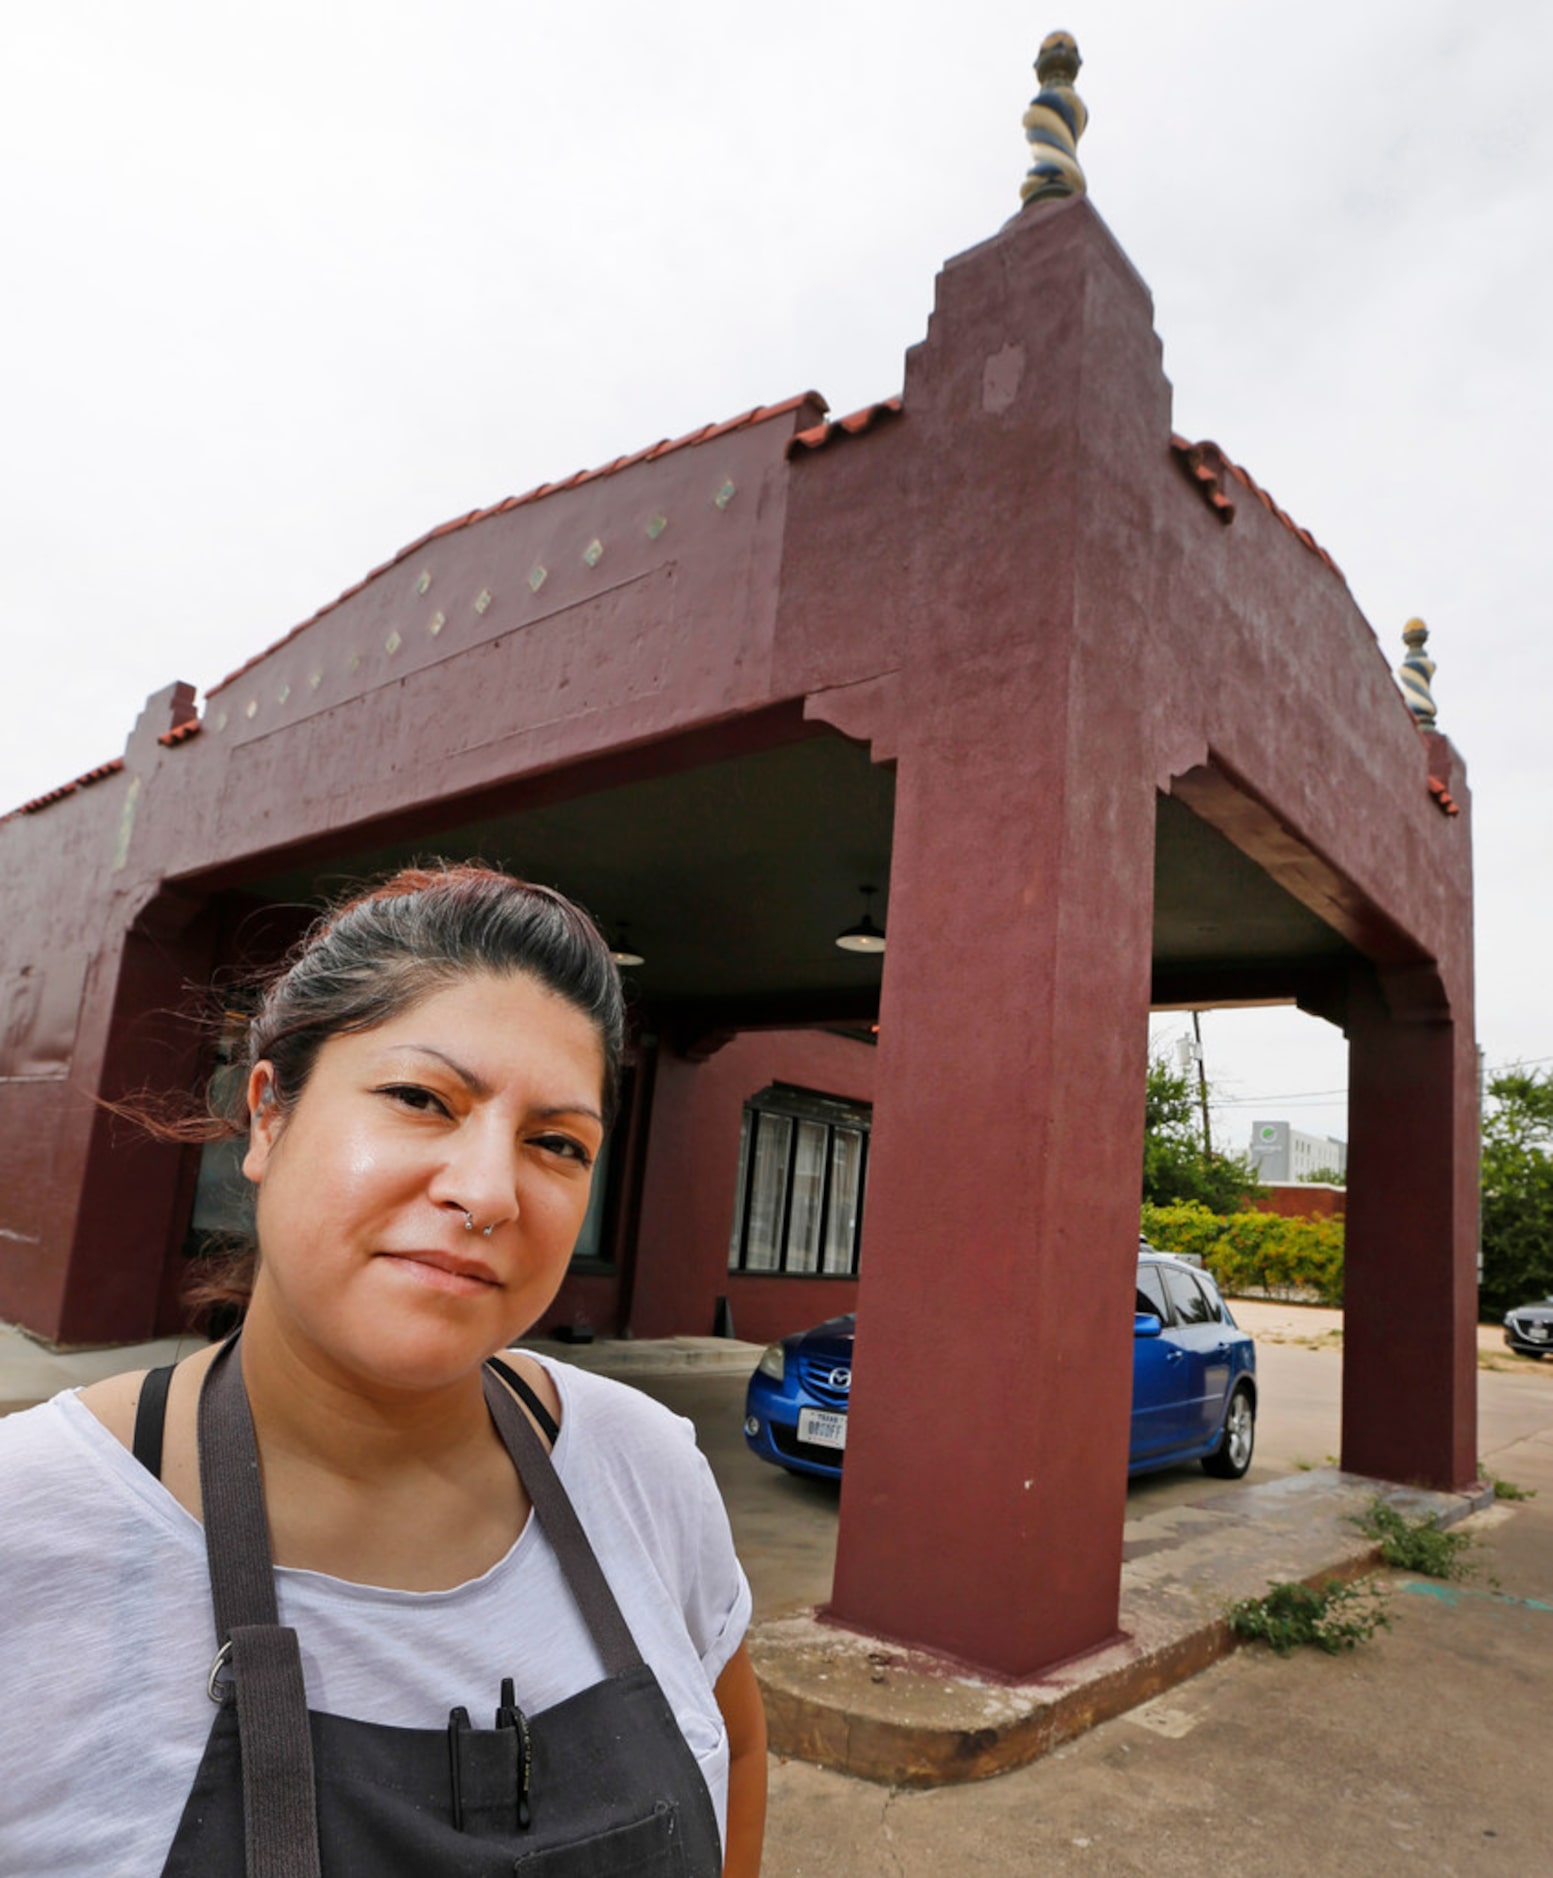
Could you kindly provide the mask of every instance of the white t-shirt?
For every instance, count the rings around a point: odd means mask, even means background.
[[[8,1878],[143,1878],[161,1871],[216,1713],[205,1690],[215,1646],[203,1529],[70,1392],[0,1423],[0,1872]],[[705,1777],[724,1830],[729,1748],[712,1687],[749,1624],[750,1596],[716,1487],[688,1423],[628,1386],[562,1365],[547,1365],[562,1402],[554,1462],[645,1660],[654,1670]],[[519,1706],[532,1715],[602,1679],[603,1667],[539,1524],[532,1516],[510,1552],[483,1576],[446,1592],[412,1592],[364,1586],[299,1569],[276,1572],[280,1622],[297,1628],[310,1708],[405,1728],[443,1728],[453,1705],[466,1706],[478,1727],[492,1725],[502,1676],[513,1676]]]

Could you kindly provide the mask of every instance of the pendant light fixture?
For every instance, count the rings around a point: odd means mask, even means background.
[[[875,925],[870,915],[869,904],[872,897],[878,890],[874,885],[862,885],[859,890],[864,898],[864,912],[860,921],[837,935],[835,943],[839,948],[853,953],[882,954],[885,949],[886,936],[883,929]]]
[[[645,959],[641,954],[634,950],[630,943],[625,922],[619,921],[616,928],[617,938],[610,955],[614,963],[620,968],[637,967],[645,964]]]

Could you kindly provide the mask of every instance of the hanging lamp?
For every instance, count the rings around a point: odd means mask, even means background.
[[[625,922],[619,921],[616,928],[617,936],[616,942],[611,948],[610,956],[618,968],[638,967],[646,963],[644,957],[631,946]]]
[[[837,935],[835,942],[838,948],[855,953],[881,954],[885,951],[886,936],[884,930],[873,923],[868,905],[878,888],[866,884],[859,889],[865,901],[863,916],[860,921]]]

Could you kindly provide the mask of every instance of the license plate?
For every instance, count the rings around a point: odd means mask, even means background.
[[[800,1409],[798,1421],[798,1439],[807,1443],[844,1450],[846,1443],[847,1415],[843,1413],[806,1409]]]
[[[1537,1324],[1529,1327],[1526,1334],[1529,1340],[1536,1341],[1547,1341],[1549,1333],[1545,1325]]]

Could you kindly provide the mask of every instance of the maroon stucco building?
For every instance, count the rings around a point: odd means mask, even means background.
[[[1147,1030],[1150,1003],[1290,998],[1346,1029],[1352,1058],[1343,1464],[1366,1474],[1452,1487],[1475,1475],[1475,1116],[1468,792],[1451,746],[1416,728],[1373,635],[1328,556],[1214,448],[1175,439],[1148,292],[1085,198],[1036,205],[942,271],[927,337],[908,355],[902,395],[835,424],[812,395],[762,409],[438,528],[212,690],[200,714],[186,685],[153,696],[118,760],[0,823],[5,1014],[0,1081],[0,1316],[64,1341],[134,1339],[171,1326],[190,1231],[220,1220],[219,1165],[136,1137],[90,1098],[201,1082],[215,1061],[171,1011],[282,947],[331,884],[419,853],[482,854],[569,889],[637,949],[635,1066],[598,1216],[555,1316],[639,1335],[711,1331],[723,1298],[739,1335],[763,1339],[857,1302],[861,1326],[833,1610],[844,1621],[1018,1675],[1090,1647],[1116,1631]],[[835,948],[868,883],[890,939],[884,960]],[[740,1269],[787,1259],[813,1275]]]

